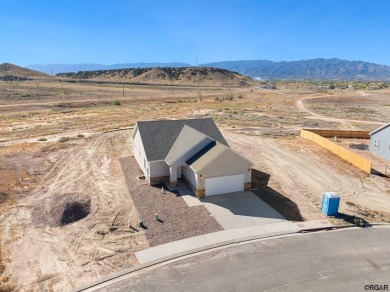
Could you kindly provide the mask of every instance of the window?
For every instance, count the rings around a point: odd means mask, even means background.
[[[374,146],[373,147],[378,150],[379,150],[380,144],[380,140],[375,140],[374,142]]]

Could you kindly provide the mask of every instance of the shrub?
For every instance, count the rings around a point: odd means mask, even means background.
[[[119,106],[121,105],[121,102],[118,100],[114,100],[112,103],[112,105]]]
[[[81,134],[77,134],[77,136],[75,137],[80,138],[85,138],[85,135]]]
[[[234,97],[232,93],[230,92],[224,95],[224,100],[231,101],[235,98]]]
[[[198,101],[201,102],[202,102],[203,98],[203,97],[200,93],[198,96]]]
[[[41,137],[43,138],[39,138],[38,141],[47,141],[47,138]]]
[[[60,143],[65,142],[69,141],[69,137],[62,137],[60,138],[59,138],[58,142],[62,142]]]
[[[243,99],[243,94],[240,94],[236,97],[239,99]]]

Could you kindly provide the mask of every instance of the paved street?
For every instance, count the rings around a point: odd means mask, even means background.
[[[390,285],[390,228],[386,227],[365,229],[349,229],[290,236],[256,241],[213,250],[165,264],[155,266],[126,275],[112,281],[108,285],[102,284],[93,288],[99,291],[242,291],[365,291],[365,285]]]

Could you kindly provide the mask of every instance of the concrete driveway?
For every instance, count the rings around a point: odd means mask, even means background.
[[[286,219],[267,204],[250,191],[238,192],[216,195],[203,198],[200,200],[205,207],[224,229],[231,229],[269,224],[278,223],[287,221]]]

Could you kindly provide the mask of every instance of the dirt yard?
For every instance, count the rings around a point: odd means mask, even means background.
[[[186,118],[213,117],[232,147],[255,163],[254,180],[258,195],[288,219],[295,221],[321,219],[325,218],[319,211],[322,193],[326,191],[337,191],[341,196],[340,212],[363,218],[369,222],[390,222],[390,184],[384,177],[365,174],[334,156],[314,143],[298,138],[301,127],[372,130],[385,123],[390,115],[389,90],[366,92],[349,91],[317,93],[306,89],[258,90],[254,88],[126,86],[114,85],[14,82],[0,82],[0,283],[24,291],[66,291],[103,276],[137,264],[134,252],[161,243],[217,230],[220,228],[207,218],[203,225],[176,221],[199,216],[204,210],[189,209],[181,203],[182,198],[169,194],[169,204],[162,204],[156,209],[164,223],[154,221],[150,215],[151,209],[142,205],[143,185],[134,183],[135,175],[131,177],[122,163],[131,157],[130,136],[132,129],[103,133],[103,131],[134,126],[135,121],[165,118]],[[140,219],[144,221],[149,230],[137,228]],[[160,190],[156,189],[153,198],[160,201]],[[172,205],[177,207],[177,212],[166,213]],[[233,96],[233,100],[226,100],[225,96]],[[117,99],[121,105],[113,104]]]
[[[375,173],[384,176],[390,182],[390,161],[387,161],[379,156],[373,153],[369,149],[370,141],[367,139],[358,139],[338,138],[336,143],[341,146],[371,161],[372,165],[373,173]]]
[[[47,153],[44,148],[6,158],[18,163],[26,160],[28,164],[26,178],[23,179],[28,189],[35,172],[44,173],[29,192],[23,187],[12,197],[16,200],[15,205],[1,216],[1,245],[7,256],[7,271],[19,289],[31,291],[65,291],[102,276],[136,264],[135,251],[144,249],[149,246],[143,230],[134,231],[128,228],[129,221],[135,226],[139,220],[139,215],[128,192],[119,162],[120,157],[129,156],[130,136],[128,132],[114,132],[78,141],[77,145],[69,145],[69,149],[61,149]],[[12,165],[7,160],[6,165]]]
[[[320,211],[323,193],[327,191],[335,191],[341,196],[340,212],[351,215],[359,216],[370,222],[390,221],[390,182],[385,178],[374,175],[368,175],[356,168],[341,160],[337,157],[314,143],[301,138],[289,139],[274,139],[238,134],[231,131],[225,131],[224,135],[231,147],[254,162],[257,170],[269,175],[268,187],[293,203],[286,217],[292,219],[290,214],[297,208],[303,220],[312,220],[325,218]],[[277,205],[271,201],[271,206]],[[287,211],[281,210],[282,214]]]

